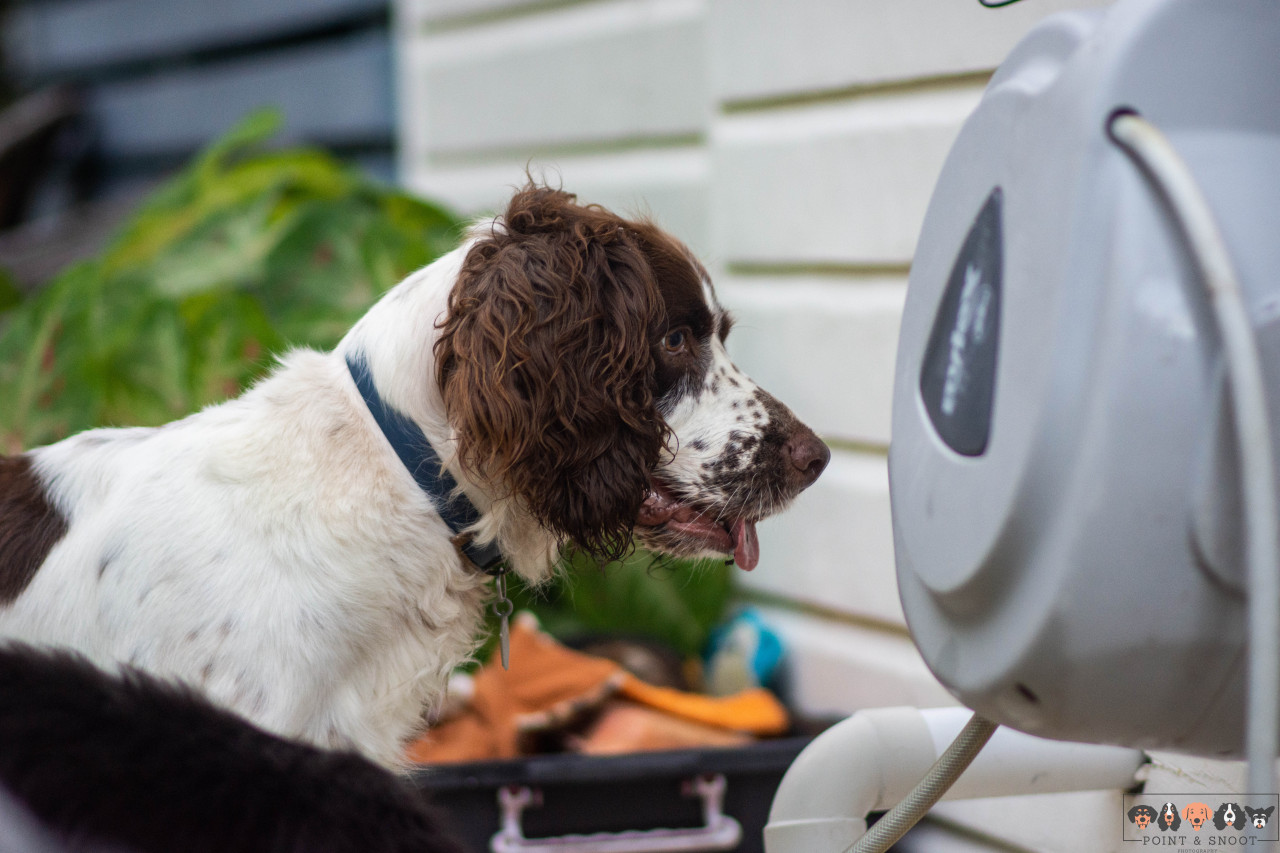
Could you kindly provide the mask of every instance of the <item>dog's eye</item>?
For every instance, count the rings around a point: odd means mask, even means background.
[[[682,328],[669,332],[663,340],[663,347],[671,354],[677,354],[681,352],[685,349],[688,335],[687,330]]]

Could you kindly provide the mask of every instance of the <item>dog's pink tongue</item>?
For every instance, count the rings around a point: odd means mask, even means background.
[[[739,519],[733,524],[732,535],[734,542],[734,558],[736,565],[746,571],[750,571],[755,568],[759,561],[759,543],[754,523]]]

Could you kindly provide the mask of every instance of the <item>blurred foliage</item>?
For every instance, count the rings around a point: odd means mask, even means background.
[[[621,561],[600,568],[590,557],[576,553],[569,556],[567,575],[543,590],[515,589],[512,596],[518,608],[533,610],[545,629],[559,638],[598,634],[630,635],[662,641],[684,656],[697,656],[703,651],[713,627],[721,622],[731,595],[734,568],[721,561],[683,561],[658,557],[640,549]]]
[[[309,149],[265,150],[262,145],[280,128],[276,112],[250,115],[146,201],[101,256],[67,269],[46,287],[27,299],[0,270],[0,452],[11,453],[102,425],[157,425],[235,395],[271,368],[272,355],[294,346],[331,347],[382,292],[457,244],[462,222],[442,207],[378,184],[323,152]],[[582,557],[569,557],[570,570],[540,591],[513,590],[518,602],[537,612],[547,629],[560,636],[590,632],[636,634],[663,640],[684,654],[697,654],[728,603],[730,568],[659,560],[639,551],[625,561],[601,569]]]
[[[307,149],[262,150],[281,124],[276,112],[259,112],[247,118],[147,200],[100,257],[73,266],[24,302],[8,281],[0,286],[0,449],[7,451],[47,443],[94,425],[157,425],[238,393],[270,367],[269,355],[296,345],[331,347],[379,294],[456,244],[461,221],[439,206],[377,184],[324,152]]]

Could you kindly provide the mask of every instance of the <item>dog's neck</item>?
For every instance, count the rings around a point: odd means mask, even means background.
[[[440,457],[422,431],[409,418],[382,399],[373,380],[367,364],[359,356],[349,355],[344,360],[365,404],[388,442],[419,486],[427,495],[450,530],[461,553],[478,569],[492,575],[505,574],[506,568],[502,553],[495,543],[477,544],[469,530],[479,521],[480,513],[466,496],[459,489],[456,481],[443,466]]]
[[[515,496],[499,494],[477,482],[460,469],[450,452],[456,442],[435,377],[434,343],[438,324],[447,309],[448,299],[470,245],[469,241],[406,279],[390,291],[348,332],[333,354],[345,361],[363,361],[380,398],[410,421],[442,458],[435,467],[461,486],[459,493],[465,496],[478,512],[474,541],[494,543],[501,552],[511,557],[511,569],[533,583],[545,580],[558,560],[560,541],[534,521]]]

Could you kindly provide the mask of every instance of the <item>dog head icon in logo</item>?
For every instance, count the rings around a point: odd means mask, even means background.
[[[1240,831],[1246,826],[1246,816],[1242,807],[1235,803],[1221,803],[1213,815],[1214,826],[1220,831],[1230,827]]]
[[[1211,817],[1212,813],[1208,805],[1200,802],[1195,802],[1189,804],[1182,809],[1181,815],[1183,819],[1190,823],[1194,831],[1198,832]]]
[[[1261,829],[1266,827],[1275,809],[1275,806],[1271,806],[1264,809],[1254,809],[1246,806],[1245,811],[1247,815],[1249,823],[1256,829]]]
[[[1157,819],[1157,810],[1152,806],[1144,804],[1139,804],[1132,807],[1127,813],[1128,820],[1137,826],[1139,830],[1144,830]]]
[[[1167,802],[1160,807],[1157,824],[1161,831],[1176,830],[1180,827],[1182,822],[1177,807],[1171,802]]]

